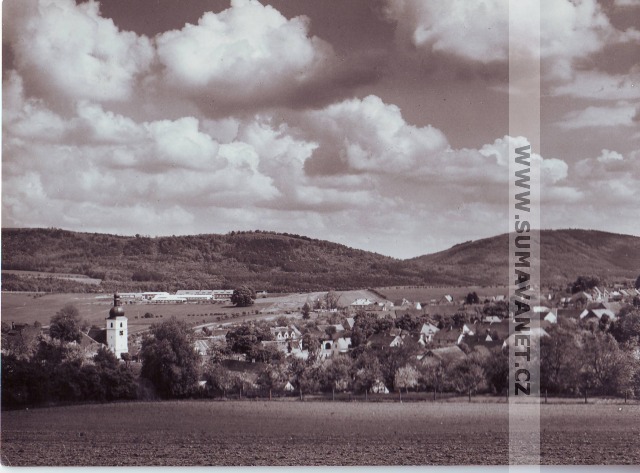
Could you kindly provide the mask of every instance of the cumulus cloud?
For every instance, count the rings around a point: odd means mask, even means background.
[[[509,6],[505,0],[484,0],[470,3],[464,0],[456,0],[444,2],[426,2],[419,0],[387,0],[385,11],[388,18],[396,22],[399,41],[433,57],[445,55],[457,57],[468,64],[482,65],[487,64],[506,63],[509,58],[509,16],[511,7],[512,28],[526,32],[538,26],[530,23],[535,16],[526,10],[529,6],[524,2],[516,2]],[[640,33],[637,29],[619,30],[613,26],[597,0],[549,0],[542,3],[540,10],[540,56],[542,60],[542,75],[549,80],[565,82],[571,80],[576,70],[576,63],[602,51],[607,46],[640,41]],[[517,34],[513,40],[519,51],[535,52],[524,34],[520,45]]]
[[[363,80],[362,74],[339,63],[331,44],[309,34],[309,19],[303,16],[287,19],[277,9],[254,0],[232,0],[230,8],[219,13],[205,12],[196,25],[188,24],[181,29],[165,32],[156,38],[158,59],[162,67],[160,87],[169,87],[173,92],[199,98],[200,106],[211,112],[232,108],[242,104],[246,106],[271,105],[278,103],[313,102],[315,96],[328,95],[330,90],[344,86],[346,82]]]
[[[5,3],[5,18],[10,18],[5,27],[6,39],[12,47],[17,68],[29,81],[34,89],[52,98],[58,96],[75,99],[107,100],[121,101],[130,98],[140,76],[146,72],[153,60],[154,52],[150,39],[131,32],[121,32],[110,19],[101,17],[98,3],[92,1],[76,5],[73,0],[25,0]]]

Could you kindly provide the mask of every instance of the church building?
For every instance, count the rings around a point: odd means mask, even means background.
[[[106,320],[106,340],[108,348],[113,352],[118,359],[120,359],[122,353],[128,353],[128,339],[127,320],[120,302],[120,296],[116,293],[114,296],[114,305],[109,312],[109,316]]]

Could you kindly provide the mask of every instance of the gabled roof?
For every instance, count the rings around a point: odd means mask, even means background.
[[[99,328],[95,327],[90,329],[87,335],[92,339],[98,343],[105,345],[107,344],[106,333],[106,328]]]
[[[585,299],[588,301],[592,301],[593,297],[588,293],[584,291],[582,291],[575,294],[570,297],[570,301],[574,302],[575,301],[581,299]]]
[[[428,334],[438,332],[440,329],[435,325],[431,323],[427,322],[428,323],[423,323],[420,332],[421,333],[428,335]]]
[[[81,339],[79,344],[83,349],[88,350],[93,350],[97,351],[101,346],[105,346],[106,344],[97,341],[85,333],[81,333]],[[106,337],[105,340],[106,342]]]
[[[353,329],[353,328],[355,324],[355,319],[352,317],[350,317],[346,319],[346,323],[347,327],[349,330]]]
[[[468,356],[456,345],[444,347],[431,349],[426,351],[423,358],[423,362],[429,363],[434,359],[438,360],[444,363],[449,363],[461,360],[466,358]]]
[[[461,330],[456,328],[444,328],[435,333],[433,337],[434,342],[448,342],[457,343],[458,340],[461,334]]]
[[[366,342],[373,347],[390,347],[392,342],[394,341],[396,337],[386,334],[381,333],[377,333],[372,335]]]
[[[601,320],[603,316],[607,316],[611,320],[615,320],[616,318],[615,314],[611,310],[607,309],[585,309],[580,315],[580,319],[583,319],[593,317],[598,318],[596,319]]]

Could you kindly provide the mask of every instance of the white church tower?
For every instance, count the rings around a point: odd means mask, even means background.
[[[120,359],[122,353],[128,353],[128,340],[127,319],[124,314],[124,310],[120,304],[120,296],[116,293],[114,296],[114,305],[109,312],[109,316],[106,320],[107,340],[107,347],[115,354],[116,358]]]

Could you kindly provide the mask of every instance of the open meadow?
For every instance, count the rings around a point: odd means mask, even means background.
[[[71,303],[78,308],[81,318],[91,325],[104,326],[105,320],[113,303],[113,295],[91,294],[41,294],[34,297],[34,293],[20,293],[2,292],[2,321],[10,324],[11,322],[32,324],[37,321],[44,325],[48,325],[51,317],[66,304]],[[273,304],[258,299],[254,305],[248,308],[240,308],[232,306],[228,303],[153,304],[146,303],[125,304],[124,308],[128,321],[129,333],[136,333],[147,329],[150,324],[172,316],[194,325],[217,322],[242,321],[256,316],[256,311],[262,311],[269,308]],[[145,313],[152,313],[155,318],[144,318]]]
[[[506,464],[508,460],[508,412],[506,403],[431,403],[300,402],[290,401],[197,401],[145,402],[60,407],[2,412],[2,464],[7,465],[286,465],[421,465]],[[541,406],[541,464],[640,464],[640,406],[617,404],[552,404]]]
[[[129,333],[136,333],[147,329],[154,322],[173,316],[190,324],[195,325],[212,323],[241,322],[252,319],[272,317],[282,315],[293,315],[308,300],[313,301],[325,297],[326,292],[309,293],[273,294],[266,298],[259,297],[251,307],[236,307],[227,302],[172,304],[137,303],[124,305],[125,313],[128,319]],[[104,326],[104,322],[113,303],[112,295],[89,293],[68,294],[62,293],[47,294],[3,292],[1,300],[2,320],[10,324],[11,322],[32,324],[37,321],[44,325],[48,325],[51,317],[67,303],[77,306],[81,317],[91,325]],[[381,300],[369,291],[346,291],[340,294],[339,303],[348,305],[358,298],[368,298],[372,300]],[[146,313],[154,314],[154,318],[143,318]]]
[[[469,293],[476,292],[481,301],[485,298],[501,295],[507,296],[508,292],[508,286],[389,286],[376,288],[377,291],[391,301],[400,300],[403,298],[413,302],[429,302],[433,299],[440,302],[444,295],[451,295],[456,302],[465,298]]]

